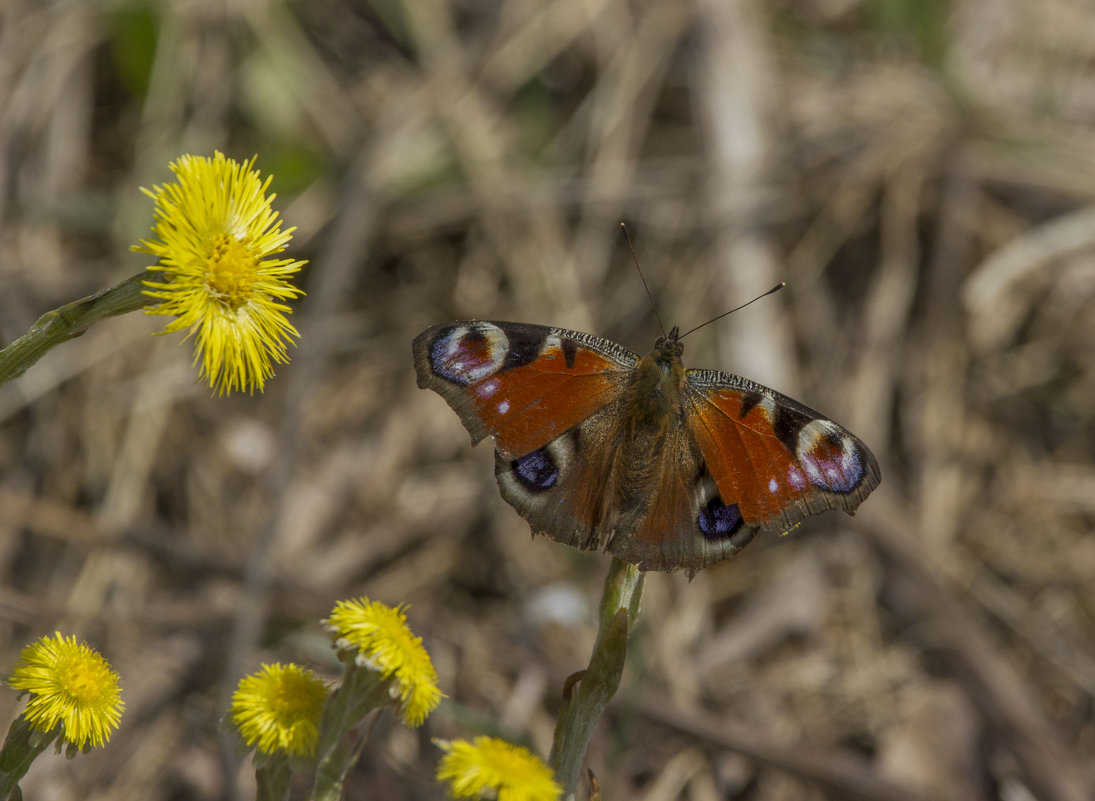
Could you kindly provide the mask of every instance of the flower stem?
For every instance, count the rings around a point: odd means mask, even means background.
[[[292,770],[288,758],[280,756],[256,770],[256,801],[284,801],[289,797],[292,775]]]
[[[320,724],[320,740],[317,752],[316,767],[312,797],[313,801],[339,801],[343,794],[345,780],[360,755],[361,739],[353,730],[371,712],[391,703],[390,682],[371,670],[358,667],[351,658],[344,671],[342,686],[333,692],[325,704]]]
[[[553,747],[549,762],[556,775],[556,780],[564,789],[564,797],[574,798],[584,756],[606,705],[618,687],[624,665],[628,639],[637,619],[645,575],[634,566],[613,557],[605,582],[600,611],[600,627],[588,668],[568,681],[555,731]]]
[[[0,801],[6,801],[14,796],[19,799],[18,783],[23,777],[36,757],[56,740],[56,731],[51,735],[36,732],[22,715],[14,720],[0,754]]]
[[[54,346],[83,334],[89,325],[100,320],[138,310],[145,306],[149,300],[143,293],[143,281],[149,276],[146,271],[129,278],[115,286],[57,308],[41,316],[27,332],[0,351],[0,384],[20,376]]]

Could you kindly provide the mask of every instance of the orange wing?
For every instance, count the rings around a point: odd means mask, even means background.
[[[875,456],[857,437],[815,411],[779,393],[738,376],[706,370],[689,370],[687,398],[691,431],[724,503],[736,505],[745,524],[784,532],[808,516],[833,508],[852,513],[881,480]]]
[[[522,456],[540,448],[617,399],[638,356],[612,342],[583,333],[523,323],[471,321],[432,327],[416,337],[413,347],[419,386],[437,390],[460,416],[475,443],[489,435],[494,437],[496,449],[508,456]]]

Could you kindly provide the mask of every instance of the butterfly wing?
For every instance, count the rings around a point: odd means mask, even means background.
[[[638,355],[609,341],[583,333],[524,323],[473,321],[430,327],[415,339],[413,348],[419,387],[434,389],[455,409],[476,443],[489,435],[494,437],[496,447],[504,456],[520,457],[538,450],[618,398]]]
[[[760,526],[744,524],[732,506],[722,503],[719,491],[705,463],[703,454],[690,429],[690,421],[686,413],[676,418],[668,430],[663,444],[653,462],[649,484],[657,490],[646,493],[638,503],[634,503],[630,514],[621,516],[606,549],[615,556],[637,565],[644,570],[674,571],[682,568],[691,577],[700,569],[732,556],[747,545],[759,530]]]
[[[582,549],[599,548],[607,541],[618,520],[618,488],[614,486],[616,473],[614,467],[621,401],[616,399],[544,446],[515,458],[496,451],[495,473],[502,496],[528,521],[533,533]]]
[[[690,575],[741,550],[758,533],[785,533],[808,516],[836,508],[851,514],[880,482],[879,468],[873,454],[857,437],[812,409],[773,390],[737,376],[710,370],[687,370],[682,391],[682,413],[668,431],[650,483],[658,489],[634,519],[621,519],[607,550],[647,570],[684,570]]]
[[[756,527],[758,531],[786,532],[808,516],[833,508],[852,514],[881,480],[876,458],[862,441],[818,412],[786,396],[741,377],[710,370],[688,370],[686,396],[691,432],[717,489],[725,519],[740,518],[740,525]],[[706,535],[702,519],[696,529]]]
[[[528,520],[533,532],[581,548],[598,547],[614,515],[610,486],[612,443],[621,397],[637,355],[609,341],[583,333],[523,323],[471,321],[432,327],[417,337],[413,346],[419,386],[436,390],[458,414],[475,442],[492,435],[496,449],[496,475],[503,498]]]

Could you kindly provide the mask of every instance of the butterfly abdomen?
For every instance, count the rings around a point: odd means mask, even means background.
[[[649,498],[655,493],[662,473],[661,462],[667,455],[671,428],[680,425],[682,410],[682,388],[686,376],[679,357],[666,358],[663,350],[656,349],[654,353],[640,360],[632,374],[623,398],[620,403],[618,444],[613,461],[611,486],[615,489],[615,506],[626,514],[647,508]]]

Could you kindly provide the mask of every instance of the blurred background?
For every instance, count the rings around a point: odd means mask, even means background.
[[[0,15],[0,342],[11,342],[44,312],[139,272],[148,261],[127,249],[151,229],[151,205],[138,188],[170,180],[167,163],[183,153],[258,156],[306,268],[293,320],[303,338],[264,396],[211,397],[179,336],[151,337],[164,320],[135,315],[97,325],[0,391],[0,665],[8,671],[25,644],[58,628],[96,645],[120,671],[128,710],[109,747],[71,762],[43,756],[23,784],[28,799],[253,799],[252,770],[218,722],[238,679],[264,662],[297,660],[333,678],[337,669],[318,624],[336,600],[360,594],[410,607],[409,621],[431,652],[449,700],[413,733],[381,717],[350,784],[349,799],[439,799],[432,738],[500,734],[547,755],[564,677],[586,665],[607,558],[537,539],[496,491],[489,445],[472,448],[458,419],[438,396],[416,389],[409,342],[427,324],[474,317],[553,324],[606,336],[645,354],[660,331],[617,226],[625,219],[665,324],[692,327],[785,279],[788,289],[689,337],[685,364],[741,374],[790,394],[854,430],[877,454],[884,481],[855,518],[828,513],[696,576],[651,574],[626,674],[589,754],[606,799],[797,801],[855,798],[1078,801],[1094,797],[1095,689],[1095,12],[1084,0],[501,0],[3,2]],[[3,726],[21,708],[10,691],[0,695]]]

